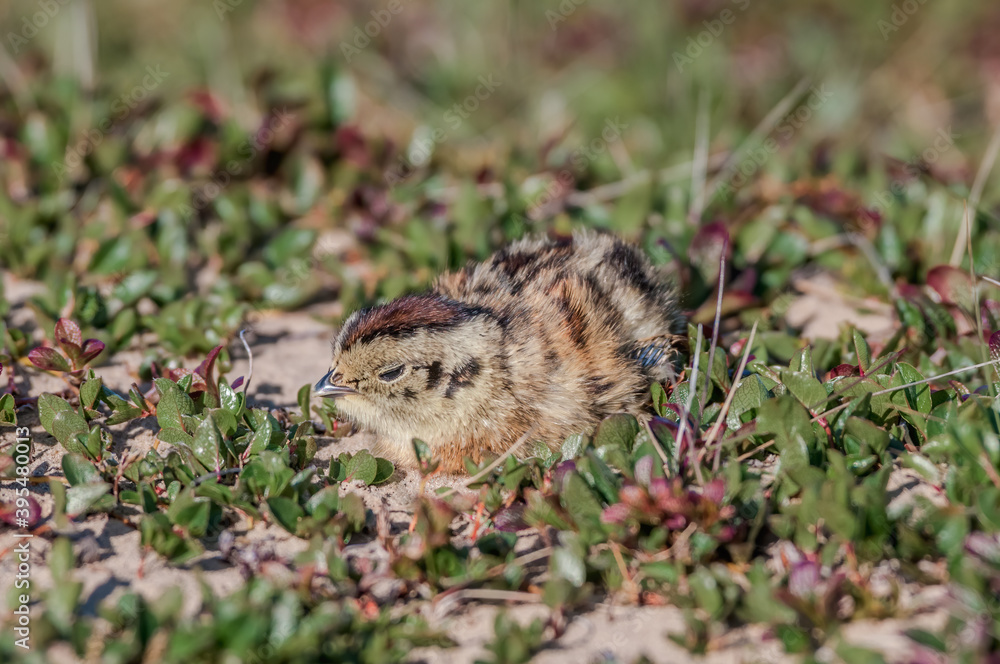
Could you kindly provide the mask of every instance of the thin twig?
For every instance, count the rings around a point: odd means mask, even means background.
[[[979,457],[979,461],[990,479],[996,488],[1000,489],[1000,475],[997,471],[992,462],[987,456],[986,452],[982,452]]]
[[[248,355],[248,371],[244,383],[244,392],[245,402],[248,397],[248,392],[253,373],[253,355],[249,345],[245,338],[246,329],[244,328],[239,332],[239,337]]]
[[[750,353],[757,329],[757,322],[755,322],[750,333],[739,367],[722,408],[715,423],[710,431],[705,443],[704,450],[708,450],[712,446],[724,423],[735,394],[736,389],[741,382],[743,373],[747,364]],[[713,472],[717,472],[720,459],[722,446],[721,444],[717,447],[713,463]]]
[[[225,476],[239,474],[242,470],[242,468],[229,468],[225,469],[222,469],[208,473],[197,478],[193,481],[192,486],[198,486],[202,483],[211,479],[220,479]]]
[[[668,476],[670,475],[668,468],[669,459],[664,450],[661,443],[652,431],[651,424],[651,418],[647,418],[645,421],[645,426],[651,440],[661,459],[665,471]]]
[[[714,358],[718,342],[718,337],[721,324],[721,312],[724,290],[724,282],[726,262],[726,253],[728,249],[728,237],[723,245],[719,263],[718,293],[717,297],[715,317],[713,325],[713,330],[708,359],[708,366],[706,370],[705,391],[706,400],[711,391],[711,378],[714,367]],[[700,402],[699,417],[703,416],[704,404],[705,402]]]
[[[737,458],[737,462],[742,462],[758,453],[759,452],[775,444],[775,439],[773,439],[764,443],[752,450],[742,455]]]
[[[688,382],[689,392],[683,409],[681,414],[680,423],[676,440],[677,450],[675,450],[675,456],[679,456],[679,452],[681,448],[696,390],[698,372],[703,334],[702,325],[698,324],[696,342],[694,352],[694,358],[691,378]],[[695,468],[699,483],[702,483],[700,468],[693,453],[693,440],[694,436],[692,434],[692,443],[690,453],[695,462]]]
[[[522,555],[512,561],[499,564],[486,571],[485,578],[494,578],[500,575],[513,565],[524,566],[542,559],[549,557],[553,551],[553,547],[548,546]],[[469,579],[451,587],[445,590],[432,600],[432,604],[437,604],[451,596],[475,582],[475,579]]]
[[[844,394],[865,381],[883,367],[899,358],[904,351],[900,350],[887,355],[874,365],[870,366],[865,375],[857,377],[846,385],[841,387],[824,398],[807,408],[811,413],[816,411],[820,407]]]
[[[457,591],[449,596],[452,601],[458,601],[472,599],[490,601],[518,602],[527,603],[537,603],[543,601],[540,595],[528,592],[507,590],[488,588],[468,588]]]
[[[924,384],[943,378],[959,374],[978,369],[983,367],[998,364],[991,360],[966,367],[964,367],[942,374],[915,381],[898,386],[892,387],[869,393],[873,397]],[[849,406],[853,402],[847,402],[813,417],[811,421],[816,422]]]
[[[525,443],[538,427],[537,423],[523,434],[512,446],[485,468],[466,480],[459,486],[455,486],[440,494],[436,497],[446,497],[459,490],[466,488],[480,479],[486,476],[513,454]]]

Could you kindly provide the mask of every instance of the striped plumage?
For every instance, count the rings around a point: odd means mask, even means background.
[[[582,233],[566,239],[529,238],[513,243],[486,261],[440,277],[428,294],[405,297],[356,313],[347,320],[335,343],[332,369],[316,387],[319,395],[339,397],[338,411],[378,435],[376,452],[399,463],[413,462],[412,438],[424,440],[441,457],[444,470],[461,471],[463,455],[478,461],[505,451],[532,427],[532,438],[556,447],[567,435],[589,429],[608,413],[640,411],[651,380],[671,381],[684,351],[686,326],[672,291],[661,282],[642,251],[612,236]]]

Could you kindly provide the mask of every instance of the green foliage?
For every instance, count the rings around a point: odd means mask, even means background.
[[[60,642],[78,657],[120,661],[399,661],[417,645],[443,642],[415,618],[426,601],[471,589],[544,600],[556,618],[601,600],[670,603],[682,609],[686,627],[672,638],[694,652],[709,652],[733,623],[761,622],[789,654],[824,650],[846,661],[879,661],[843,640],[840,627],[851,620],[905,615],[910,608],[872,571],[891,564],[914,583],[945,583],[961,609],[937,632],[910,630],[912,642],[950,661],[971,661],[997,649],[1000,630],[1000,422],[996,366],[933,379],[1000,355],[1000,299],[993,284],[968,275],[997,275],[996,175],[987,169],[960,267],[950,256],[972,178],[991,128],[963,111],[988,105],[975,77],[993,20],[984,10],[919,13],[884,34],[888,11],[877,3],[840,3],[835,21],[816,23],[811,2],[745,13],[690,62],[674,57],[719,20],[700,7],[646,7],[640,21],[628,7],[577,3],[568,16],[528,2],[441,12],[441,35],[418,9],[406,9],[366,52],[339,57],[370,11],[347,8],[330,21],[306,8],[287,21],[263,3],[224,2],[221,17],[190,4],[142,22],[114,3],[90,3],[80,16],[99,26],[95,81],[76,80],[87,64],[47,52],[55,26],[12,54],[0,100],[0,405],[0,429],[37,418],[58,443],[61,459],[48,470],[54,533],[99,512],[137,529],[142,547],[179,567],[219,554],[251,578],[228,598],[205,597],[194,616],[183,614],[177,591],[150,602],[131,592],[100,607],[112,630],[94,642],[70,540],[55,536],[48,559],[54,586],[34,607],[35,661],[46,661],[45,645]],[[401,478],[390,462],[363,451],[317,463],[318,434],[337,439],[348,431],[331,400],[314,400],[307,384],[297,394],[298,413],[271,413],[229,381],[229,345],[240,328],[271,311],[337,302],[337,315],[415,289],[525,233],[565,234],[594,227],[637,241],[674,280],[691,321],[691,357],[676,384],[651,385],[649,418],[618,414],[530,459],[508,458],[463,492],[422,492],[408,526],[385,532],[358,493]],[[297,558],[277,561],[295,581],[265,580],[243,542],[224,553],[226,538],[259,520],[286,530],[310,547]],[[559,632],[558,620],[521,626],[500,613],[487,649],[492,662],[527,662]],[[820,311],[835,304],[886,324],[882,335],[843,325],[827,339],[805,342],[790,311],[804,301]],[[126,348],[146,355],[133,385],[105,385],[98,368]],[[809,95],[781,118],[768,114],[804,75],[836,92],[817,106]],[[499,89],[454,127],[449,112],[504,62]],[[171,76],[122,113],[144,65],[162,61]],[[927,19],[935,23],[933,47],[900,55],[894,50]],[[376,572],[350,560],[348,546],[375,542],[387,555]],[[157,449],[137,453],[125,439],[131,422],[156,429]],[[412,442],[423,483],[436,481],[440,464],[428,444]],[[941,116],[964,124],[942,150],[927,123]],[[398,611],[372,589],[384,581],[413,606]],[[901,468],[924,480],[924,495],[896,485]],[[723,257],[720,344],[710,348]],[[66,387],[41,395],[32,383],[43,371]],[[535,534],[545,543],[537,560],[514,549]],[[878,86],[847,79],[866,67],[880,73]],[[0,478],[17,480],[13,455],[3,451]],[[4,628],[0,659],[21,656]],[[17,505],[1,502],[0,519],[11,526]],[[39,287],[15,297],[3,289],[30,281]],[[752,357],[743,376],[735,373],[747,343]],[[320,49],[307,27],[334,40]],[[477,25],[515,25],[512,31],[468,29]],[[273,39],[258,38],[262,15]],[[430,39],[436,57],[420,57]]]

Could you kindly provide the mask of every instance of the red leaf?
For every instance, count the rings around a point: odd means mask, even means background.
[[[66,318],[60,318],[55,325],[55,339],[60,345],[71,344],[79,348],[83,343],[81,330],[77,324],[71,320]]]
[[[602,523],[609,524],[620,524],[625,522],[630,515],[632,511],[630,507],[623,503],[616,503],[605,508],[600,517]]]
[[[830,380],[834,378],[846,376],[858,376],[860,373],[858,366],[849,364],[840,364],[829,371],[826,376],[826,380]]]
[[[218,355],[225,346],[221,345],[216,347],[211,351],[203,362],[196,368],[195,373],[203,377],[205,380],[208,392],[217,397],[218,395],[218,387],[216,382],[213,377],[214,365]]]
[[[42,511],[40,505],[34,497],[29,495],[27,498],[28,507],[19,509],[27,509],[27,516],[17,514],[18,508],[15,503],[0,503],[0,520],[11,526],[16,526],[20,528],[33,528],[41,519]],[[19,522],[19,519],[24,519],[24,522]]]
[[[168,369],[166,373],[166,377],[174,382],[178,382],[187,375],[193,375],[191,386],[189,393],[193,394],[206,391],[207,384],[201,375],[195,373],[191,370],[186,368],[178,368],[176,369]]]
[[[972,300],[974,289],[968,273],[948,265],[941,265],[931,269],[927,276],[927,283],[940,297],[942,302],[946,304],[970,304]]]
[[[994,363],[1000,363],[1000,331],[996,331],[990,336],[989,343],[990,355]]]
[[[48,347],[38,347],[29,352],[28,359],[38,368],[49,371],[70,371],[71,369],[68,361],[56,349]]]
[[[725,482],[720,479],[715,479],[706,484],[702,492],[702,496],[716,505],[721,505],[724,499],[725,491]]]
[[[731,253],[730,235],[724,224],[720,222],[712,222],[700,228],[692,240],[688,250],[688,256],[692,264],[698,269],[709,284],[714,284],[718,281],[720,262],[723,255],[728,259]]]
[[[78,360],[80,364],[85,364],[100,354],[105,348],[105,344],[97,339],[87,339],[83,344]]]
[[[527,524],[524,519],[525,506],[522,504],[514,504],[510,506],[502,508],[493,515],[494,526],[496,530],[504,532],[513,532],[526,528]]]

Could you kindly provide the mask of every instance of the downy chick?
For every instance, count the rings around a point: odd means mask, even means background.
[[[350,315],[335,341],[331,369],[316,385],[316,395],[338,398],[338,412],[377,435],[375,452],[403,465],[415,463],[412,439],[424,440],[441,459],[443,471],[460,473],[464,455],[476,462],[505,452],[525,433],[555,448],[570,434],[589,430],[609,413],[641,411],[650,381],[673,381],[686,347],[686,324],[675,297],[639,249],[613,236],[580,232],[567,239],[529,238],[513,243],[484,262],[440,277],[428,294],[408,296]]]

